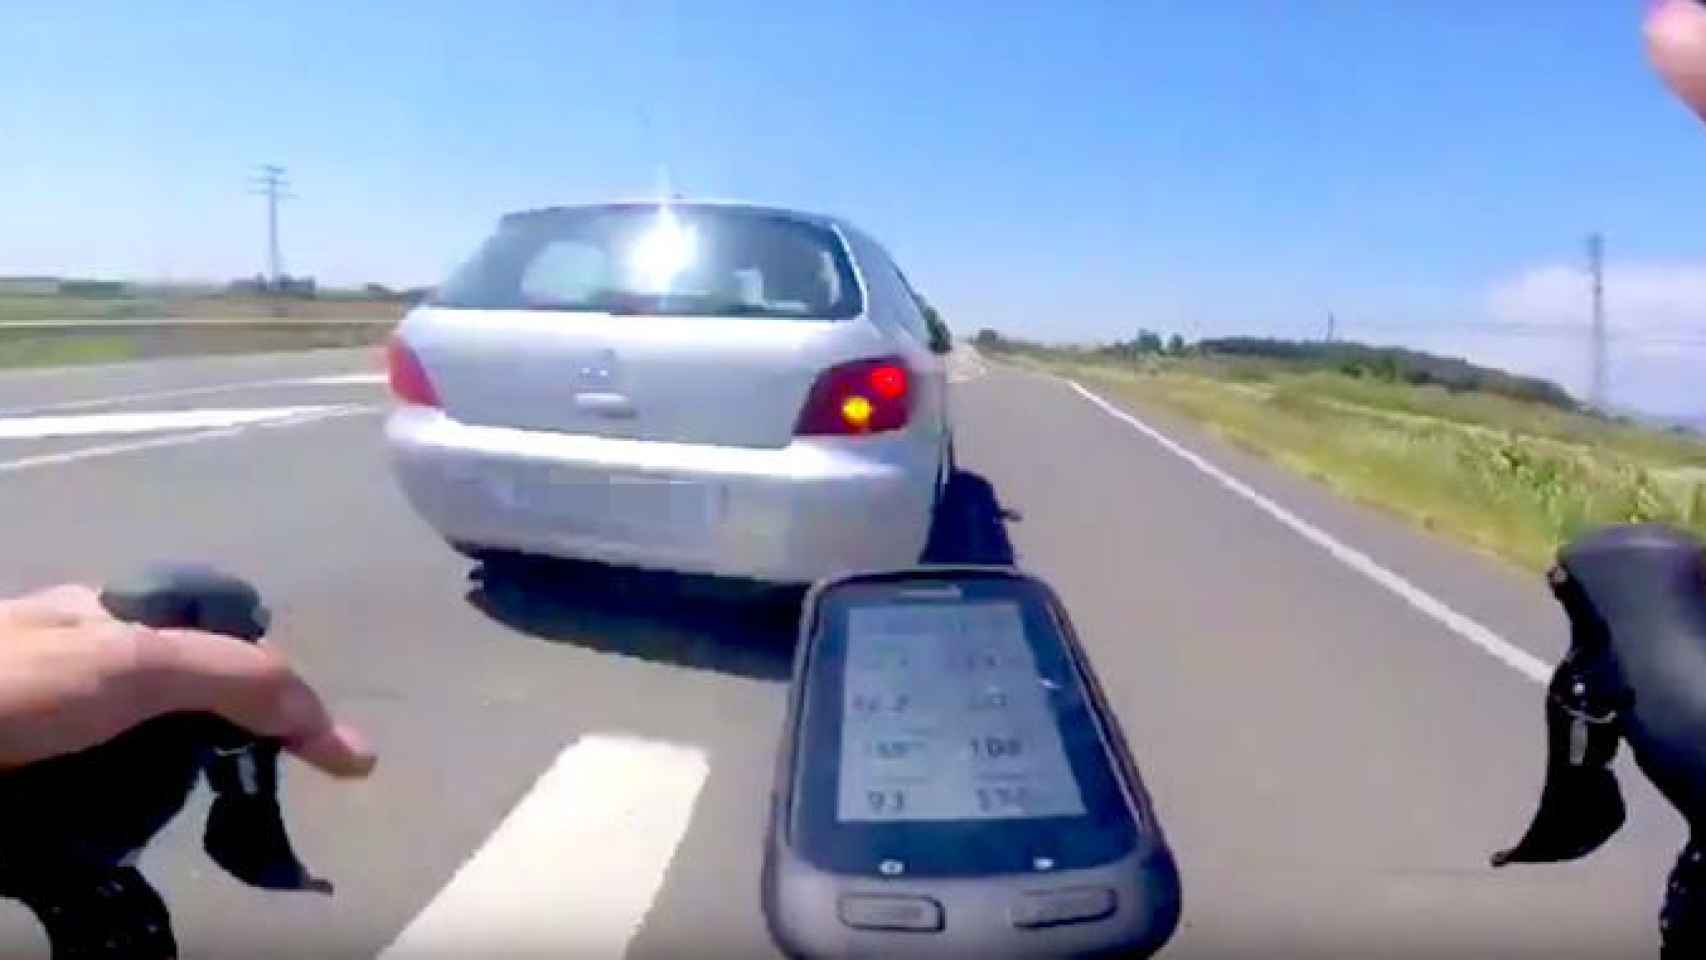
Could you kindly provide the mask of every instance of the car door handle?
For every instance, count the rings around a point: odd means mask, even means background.
[[[583,412],[596,414],[615,419],[623,419],[635,417],[637,412],[631,400],[622,394],[613,392],[577,392],[574,398],[576,409]]]

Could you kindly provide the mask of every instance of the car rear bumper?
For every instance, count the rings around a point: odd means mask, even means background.
[[[799,583],[842,572],[918,563],[926,542],[935,495],[935,457],[904,438],[800,439],[779,450],[629,440],[468,425],[428,407],[402,406],[392,413],[385,428],[395,476],[415,510],[446,539],[470,545],[676,571]]]

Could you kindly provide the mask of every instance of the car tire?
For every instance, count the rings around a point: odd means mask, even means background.
[[[549,563],[549,560],[514,551],[482,546],[460,541],[446,541],[454,551],[477,564],[477,568],[482,574],[512,577],[528,574]]]
[[[471,560],[482,562],[488,558],[492,553],[489,549],[465,542],[454,540],[446,540],[447,544],[457,553]]]

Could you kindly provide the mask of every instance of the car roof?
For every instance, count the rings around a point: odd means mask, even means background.
[[[501,219],[502,223],[548,218],[566,213],[639,207],[657,207],[665,204],[680,209],[718,209],[780,217],[827,228],[857,229],[843,218],[778,206],[733,200],[644,197],[582,204],[560,205],[507,213]]]

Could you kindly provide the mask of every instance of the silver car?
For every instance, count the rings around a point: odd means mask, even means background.
[[[918,562],[952,459],[944,358],[948,339],[878,243],[843,220],[766,207],[674,201],[556,208],[507,215],[477,253],[400,325],[388,351],[390,381],[398,402],[385,427],[395,473],[413,508],[454,547],[470,555],[509,551],[793,584],[840,572]]]

